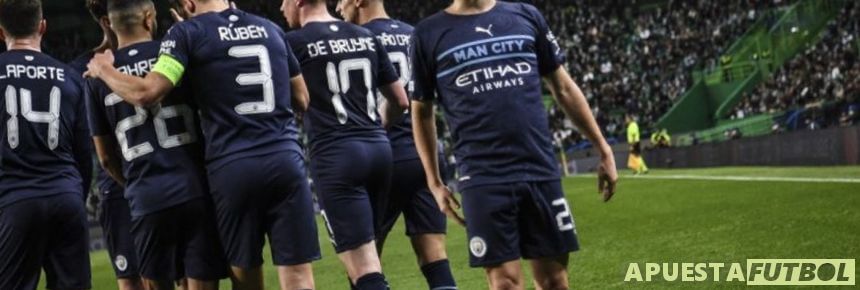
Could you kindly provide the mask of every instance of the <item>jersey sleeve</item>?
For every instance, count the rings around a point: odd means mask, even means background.
[[[383,45],[378,38],[374,37],[373,38],[374,43],[378,57],[377,80],[376,86],[381,86],[388,85],[394,82],[399,80],[399,76],[396,71],[389,58],[388,53]]]
[[[286,47],[288,58],[288,66],[290,78],[294,78],[302,73],[300,64],[294,52],[286,39],[283,39]]]
[[[172,82],[174,86],[180,81],[187,67],[193,47],[190,43],[192,39],[187,30],[185,23],[178,23],[171,28],[165,36],[161,43],[160,55],[152,71],[158,73],[167,78]]]
[[[412,96],[414,100],[421,101],[433,101],[436,97],[436,90],[435,67],[432,57],[427,54],[426,49],[422,43],[422,39],[417,30],[412,37],[410,47],[410,57],[412,65],[412,74],[414,89]]]
[[[533,6],[524,4],[529,12],[537,29],[536,42],[536,52],[538,60],[539,73],[543,76],[554,71],[566,62],[565,54],[559,45],[555,36],[549,27],[547,22],[543,15]]]
[[[106,117],[104,102],[98,87],[100,81],[94,80],[89,80],[84,84],[85,92],[85,99],[87,110],[87,118],[91,136],[98,136],[109,135],[111,130]]]

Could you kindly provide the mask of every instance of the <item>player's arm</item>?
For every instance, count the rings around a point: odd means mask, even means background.
[[[85,74],[85,76],[98,78],[104,81],[112,91],[124,99],[123,100],[135,106],[141,106],[145,107],[160,102],[174,87],[181,77],[184,71],[183,67],[178,61],[167,55],[162,55],[159,59],[154,68],[152,73],[143,78],[125,74],[118,71],[114,66],[114,57],[112,52],[109,50],[102,53],[96,54],[88,65],[88,70]]]
[[[556,70],[544,76],[544,79],[548,85],[551,93],[567,116],[576,126],[592,143],[598,151],[601,157],[601,164],[599,168],[599,191],[603,193],[604,201],[608,201],[614,193],[618,176],[616,170],[614,156],[611,148],[606,141],[600,130],[584,95],[579,87],[572,79],[563,66],[559,66]]]
[[[403,117],[405,110],[409,109],[409,103],[406,91],[403,85],[400,81],[395,81],[389,84],[381,86],[378,88],[381,93],[385,97],[386,101],[383,105],[384,114],[382,116],[382,120],[383,126],[387,128],[397,123]]]
[[[292,97],[292,108],[299,112],[304,112],[308,110],[310,100],[309,97],[309,93],[303,76],[300,74],[291,78],[290,83],[291,83]]]
[[[93,143],[95,146],[95,150],[99,160],[100,165],[110,177],[114,179],[119,184],[125,186],[126,184],[126,180],[122,172],[122,167],[119,153],[118,145],[115,138],[113,136],[105,135],[93,136]]]
[[[460,203],[454,196],[443,182],[439,168],[439,164],[434,106],[432,102],[416,101],[411,102],[411,108],[413,127],[413,134],[417,151],[421,160],[426,176],[427,185],[433,194],[440,209],[448,216],[456,221],[461,225],[465,225],[465,221],[455,210],[461,207]]]

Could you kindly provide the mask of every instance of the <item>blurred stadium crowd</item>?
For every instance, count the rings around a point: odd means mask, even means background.
[[[655,124],[692,85],[692,72],[710,69],[718,65],[720,55],[740,36],[762,17],[771,17],[767,10],[784,8],[798,0],[671,0],[667,1],[631,0],[520,0],[536,5],[543,11],[568,55],[568,67],[588,99],[603,131],[610,138],[623,139],[625,113],[636,115],[644,137],[657,130]],[[758,114],[804,108],[817,108],[791,122],[801,122],[803,128],[817,128],[840,124],[858,123],[858,100],[860,96],[860,68],[857,63],[859,23],[858,3],[851,1],[829,26],[820,42],[782,67],[769,79],[747,94],[729,118],[743,118]],[[84,41],[79,33],[53,32],[46,37],[45,51],[62,60],[69,60],[97,44]],[[391,15],[412,24],[445,7],[448,0],[422,1],[387,1],[386,5]],[[569,149],[586,143],[559,109],[552,104],[549,109],[551,125],[557,144]],[[280,1],[262,0],[238,0],[237,4],[241,9],[263,15],[280,23],[284,22],[279,10]],[[160,31],[166,30],[172,22],[163,12],[160,16]]]
[[[858,35],[860,35],[860,3],[851,2],[841,10],[835,20],[829,23],[819,42],[791,60],[784,66],[776,71],[771,78],[744,96],[744,100],[738,104],[730,118],[739,119],[760,114],[795,110],[796,114],[788,114],[786,125],[799,128],[818,129],[834,126],[848,126],[857,123],[860,116],[860,65],[858,61]]]

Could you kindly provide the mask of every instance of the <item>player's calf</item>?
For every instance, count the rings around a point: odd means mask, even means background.
[[[564,290],[569,289],[569,284],[568,280],[567,267],[569,258],[567,254],[561,256],[555,257],[536,259],[531,260],[531,262],[535,286],[537,290]]]
[[[282,290],[293,289],[314,289],[315,287],[313,275],[312,264],[310,263],[304,263],[304,264],[285,266],[278,266],[277,268],[279,279],[280,287]]]
[[[524,289],[523,277],[519,260],[514,260],[494,266],[485,267],[485,271],[488,279],[489,289],[494,290],[519,290]]]

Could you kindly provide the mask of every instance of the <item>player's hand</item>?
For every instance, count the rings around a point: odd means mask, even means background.
[[[614,158],[612,155],[608,155],[601,158],[601,162],[598,168],[598,193],[603,195],[603,201],[607,202],[611,199],[615,192],[618,176]]]
[[[87,66],[88,71],[84,73],[84,77],[89,77],[96,78],[100,77],[102,72],[107,68],[113,68],[114,62],[114,56],[111,50],[106,50],[102,53],[96,53],[90,61]]]
[[[465,226],[465,221],[456,210],[461,209],[461,204],[447,186],[441,184],[438,186],[432,186],[430,189],[435,199],[437,204],[442,212],[446,214],[450,218],[455,220],[459,225]]]

